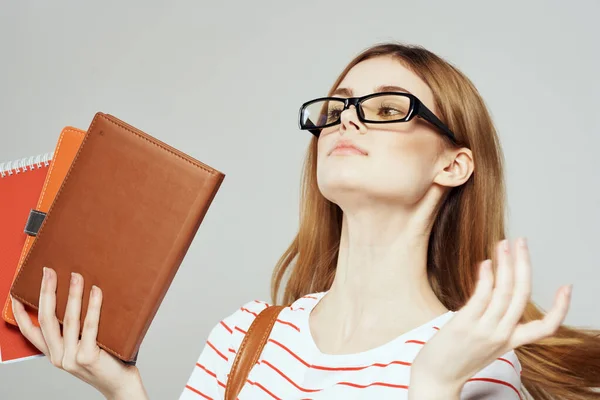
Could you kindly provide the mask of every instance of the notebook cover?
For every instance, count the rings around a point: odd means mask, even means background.
[[[0,178],[0,298],[5,299],[8,295],[27,235],[23,231],[31,208],[35,207],[40,195],[50,163],[44,162],[29,164],[26,171],[22,169]],[[0,354],[2,363],[20,361],[43,354],[25,338],[17,327],[0,320]]]
[[[81,144],[85,131],[71,126],[67,126],[60,132],[55,149],[41,193],[35,209],[42,212],[47,213],[66,174]],[[6,296],[6,300],[2,312],[2,318],[7,322],[13,325],[17,326],[12,309],[12,302],[10,296]],[[28,252],[32,245],[35,237],[27,235],[21,254],[19,262],[13,276],[13,281],[22,265],[25,256]],[[34,325],[39,326],[37,318],[37,311],[28,308],[29,315]]]
[[[37,309],[43,266],[53,268],[58,274],[56,301],[57,317],[62,324],[68,293],[70,272],[78,272],[83,276],[85,287],[82,305],[81,326],[85,318],[91,286],[96,284],[103,292],[103,301],[97,336],[98,346],[126,362],[135,362],[140,345],[224,178],[224,174],[111,115],[99,112],[94,116],[80,148],[60,188],[11,288],[12,296]]]

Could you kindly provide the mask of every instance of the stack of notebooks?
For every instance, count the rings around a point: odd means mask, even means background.
[[[141,343],[225,176],[222,172],[203,163],[111,115],[97,112],[86,131],[68,125],[61,131],[54,151],[46,156],[0,164],[0,361],[4,363],[26,360],[43,356],[21,333],[12,311],[11,295],[23,303],[33,323],[39,326],[37,315],[43,267],[52,268],[57,273],[56,316],[62,325],[69,289],[71,272],[82,274],[85,286],[80,319],[84,322],[91,286],[96,285],[103,291],[103,299],[97,335],[98,346],[126,363],[135,363]]]

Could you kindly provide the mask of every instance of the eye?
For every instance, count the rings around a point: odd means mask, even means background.
[[[380,116],[387,117],[398,117],[398,116],[406,114],[406,110],[402,107],[398,105],[392,104],[382,104],[379,109],[378,113]]]
[[[382,103],[378,109],[377,112],[378,117],[382,119],[401,119],[405,117],[407,113],[407,107],[401,104],[391,103],[384,104]]]
[[[328,110],[327,117],[327,121],[330,122],[336,120],[340,117],[343,108],[344,107],[340,106],[335,105],[337,106],[331,106]]]

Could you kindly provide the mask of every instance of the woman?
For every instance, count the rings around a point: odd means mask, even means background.
[[[570,287],[560,288],[554,306],[545,316],[530,301],[530,267],[525,239],[510,243],[504,239],[504,191],[501,148],[485,104],[470,81],[454,67],[423,48],[390,43],[374,46],[353,59],[333,85],[329,99],[308,102],[301,107],[300,125],[314,135],[308,152],[304,175],[301,221],[298,234],[274,270],[272,297],[275,304],[285,275],[289,275],[283,294],[283,304],[289,305],[279,315],[268,342],[240,394],[239,399],[351,399],[524,399],[528,393],[536,399],[600,399],[592,388],[600,387],[600,340],[595,334],[562,326],[570,301]],[[40,289],[40,329],[32,325],[20,303],[14,301],[15,315],[24,335],[47,355],[53,364],[90,383],[110,399],[147,398],[137,368],[126,367],[96,346],[95,337],[102,293],[92,294],[80,341],[78,334],[83,281],[75,274],[66,314],[71,316],[61,335],[54,308],[55,274],[49,269]],[[254,300],[214,326],[180,399],[222,399],[230,365],[249,325],[266,304]]]

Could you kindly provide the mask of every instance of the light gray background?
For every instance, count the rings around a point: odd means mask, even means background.
[[[534,267],[533,299],[544,308],[550,307],[557,287],[574,282],[573,304],[566,323],[599,327],[598,299],[600,218],[597,157],[600,144],[598,112],[600,108],[599,1],[505,1],[492,3],[479,1],[340,1],[238,1],[234,2],[182,1],[4,1],[0,5],[0,162],[52,151],[60,130],[67,124],[86,129],[96,111],[111,113],[228,174],[143,343],[138,364],[152,399],[176,399],[182,391],[212,325],[250,299],[268,299],[271,269],[296,232],[298,217],[298,191],[301,166],[310,135],[297,129],[297,109],[304,100],[324,94],[346,63],[360,50],[378,41],[398,40],[422,44],[458,65],[477,85],[492,111],[506,154],[511,236],[522,235],[529,237]],[[0,366],[0,398],[5,399],[99,399],[93,389],[42,359]]]

